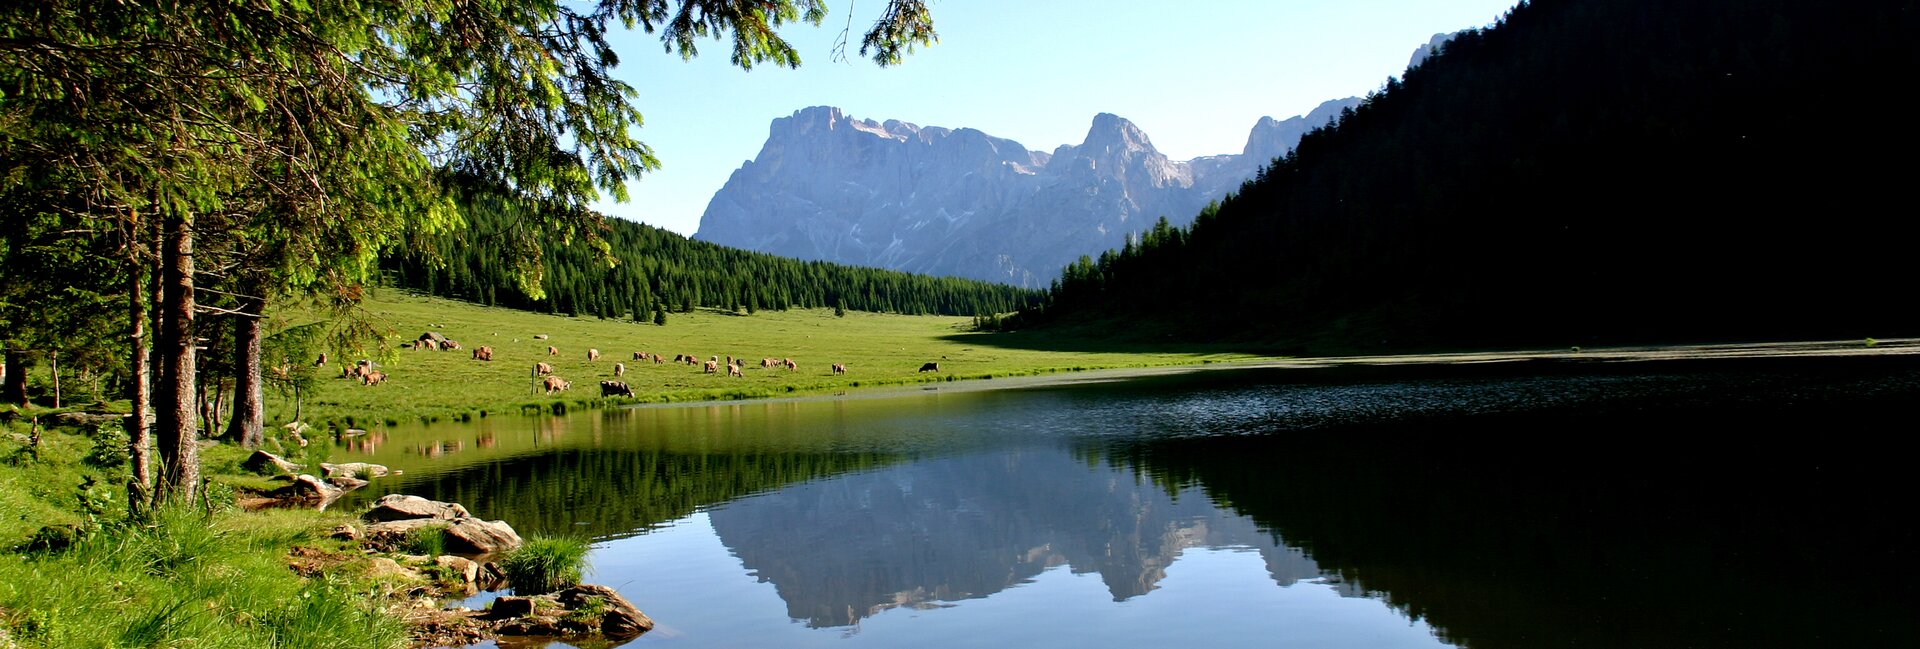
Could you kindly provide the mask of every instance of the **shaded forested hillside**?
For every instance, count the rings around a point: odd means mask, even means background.
[[[1894,91],[1920,62],[1920,7],[1904,0],[1816,3],[1794,0],[1540,0],[1516,6],[1498,26],[1464,33],[1283,158],[1186,228],[1157,228],[1126,248],[1073,264],[1055,286],[1051,306],[1024,314],[1027,322],[1131,320],[1193,338],[1232,339],[1319,348],[1548,344],[1704,339],[1886,336],[1920,332],[1908,286],[1920,273],[1910,261],[1920,227],[1911,211],[1912,153],[1920,143],[1911,109]]]
[[[1041,292],[992,283],[797,260],[691,240],[676,233],[638,223],[608,218],[598,235],[608,248],[602,252],[575,233],[544,231],[488,195],[470,189],[458,192],[469,227],[457,232],[427,238],[415,247],[382,260],[382,265],[392,283],[445,297],[525,310],[643,320],[702,307],[751,312],[764,309],[836,307],[848,310],[909,314],[972,315],[1008,312],[1039,303]],[[537,285],[545,295],[537,300],[529,289]]]

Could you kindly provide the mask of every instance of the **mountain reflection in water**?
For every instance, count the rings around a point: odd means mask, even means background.
[[[1198,490],[1175,494],[1136,480],[1130,472],[1091,467],[1057,448],[936,459],[792,487],[714,509],[708,516],[718,537],[759,579],[772,583],[788,606],[789,616],[817,627],[848,625],[886,609],[986,597],[1028,581],[1051,567],[1066,566],[1072,573],[1097,573],[1116,602],[1154,591],[1169,565],[1187,548],[1252,548],[1260,554],[1272,579],[1282,586],[1321,576],[1315,563],[1243,517],[1218,509]]]
[[[1099,644],[1103,646],[1224,645],[1567,647],[1920,646],[1919,540],[1905,512],[1916,492],[1898,445],[1920,393],[1915,360],[1809,360],[1630,365],[1546,372],[1531,366],[1304,373],[1237,371],[1090,385],[863,400],[805,401],[635,409],[391,431],[377,443],[335,452],[406,468],[407,474],[378,487],[456,501],[529,531],[595,535],[595,581],[620,588],[664,625],[641,641],[706,646]]]

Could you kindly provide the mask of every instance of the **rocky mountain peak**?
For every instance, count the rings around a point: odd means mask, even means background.
[[[1101,113],[1095,116],[1085,139],[1078,149],[1084,154],[1094,155],[1098,152],[1157,152],[1146,134],[1129,120],[1110,113]]]

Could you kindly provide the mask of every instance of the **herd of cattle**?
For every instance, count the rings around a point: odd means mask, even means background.
[[[728,356],[711,355],[703,360],[693,354],[676,354],[670,362],[662,354],[634,351],[630,360],[636,363],[650,362],[659,366],[668,362],[701,367],[705,374],[717,374],[723,367],[729,377],[744,377],[748,359]],[[570,389],[571,382],[554,374],[554,367],[546,362],[537,362],[532,368],[532,376],[537,382],[537,388],[550,395]],[[386,380],[387,374],[376,369],[372,360],[362,359],[343,368],[341,378],[356,380],[367,386],[378,385]],[[418,350],[448,351],[462,349],[460,343],[435,332],[426,332],[412,343],[412,348]],[[602,397],[622,396],[635,397],[635,392],[624,381],[606,380],[600,382]],[[793,359],[765,357],[760,360],[761,369],[783,369],[790,372],[798,371],[799,365]],[[472,350],[472,360],[494,361],[494,349],[490,346],[481,346]],[[625,362],[615,362],[611,368],[614,378],[624,376],[627,370]],[[846,374],[848,369],[845,363],[835,363],[830,366],[832,375]],[[600,349],[588,348],[587,361],[598,361],[601,356]],[[938,362],[929,362],[920,367],[919,372],[939,371]],[[314,363],[316,367],[326,365],[329,357],[323,352]],[[560,356],[560,349],[549,344],[547,351],[549,356]],[[535,340],[549,339],[547,335],[534,335]]]

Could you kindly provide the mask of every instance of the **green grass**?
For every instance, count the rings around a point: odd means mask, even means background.
[[[446,554],[445,543],[446,525],[427,525],[409,531],[403,544],[403,548],[407,553],[431,557],[436,557]]]
[[[216,504],[211,517],[202,506],[164,510],[147,526],[124,522],[125,466],[100,466],[83,461],[93,452],[94,440],[76,433],[43,430],[39,458],[0,462],[0,549],[0,636],[21,647],[404,647],[407,635],[399,619],[377,610],[379,582],[342,575],[304,578],[288,569],[287,550],[295,545],[342,551],[341,543],[325,538],[326,530],[352,517],[345,513],[284,510],[243,512]],[[58,551],[25,551],[24,542],[46,525],[70,525],[88,531],[78,542]],[[15,424],[0,433],[0,457],[18,452],[25,429]],[[222,444],[205,450],[211,467],[235,463],[238,452]],[[219,476],[214,476],[215,491],[231,492]]]
[[[1220,350],[1182,351],[1144,344],[1098,347],[1072,337],[1049,339],[1046,335],[974,333],[966,317],[908,316],[852,312],[837,318],[830,309],[762,311],[750,316],[708,310],[670,315],[668,325],[537,314],[385,290],[374,293],[363,306],[387,336],[388,354],[333,352],[319,385],[304,399],[304,419],[362,428],[406,421],[456,420],[502,412],[547,412],[599,405],[601,380],[621,380],[631,385],[641,402],[737,399],[838,392],[852,388],[1029,375],[1102,368],[1160,366],[1255,358],[1248,354]],[[701,367],[632,361],[633,351],[663,354],[748,359],[743,378],[704,373]],[[389,377],[385,384],[370,386],[336,378],[344,365],[370,356]],[[530,370],[540,361],[553,365],[556,374],[572,382],[572,390],[549,396],[535,389]],[[431,330],[463,343],[462,350],[439,352],[392,348]],[[294,413],[291,399],[269,397],[269,417],[283,423]],[[795,359],[798,370],[761,368],[763,357]],[[494,347],[494,362],[471,360],[471,351],[482,345]],[[313,317],[283,313],[282,323],[302,324]],[[939,362],[939,372],[918,372],[926,362]],[[626,363],[626,376],[614,378],[614,363]],[[834,363],[847,364],[848,374],[831,374]],[[600,349],[599,361],[587,361],[588,348]],[[559,356],[548,356],[548,346],[559,348]]]
[[[579,584],[583,576],[586,555],[591,547],[586,540],[564,537],[534,536],[501,559],[500,565],[515,593],[522,596],[552,592]]]

